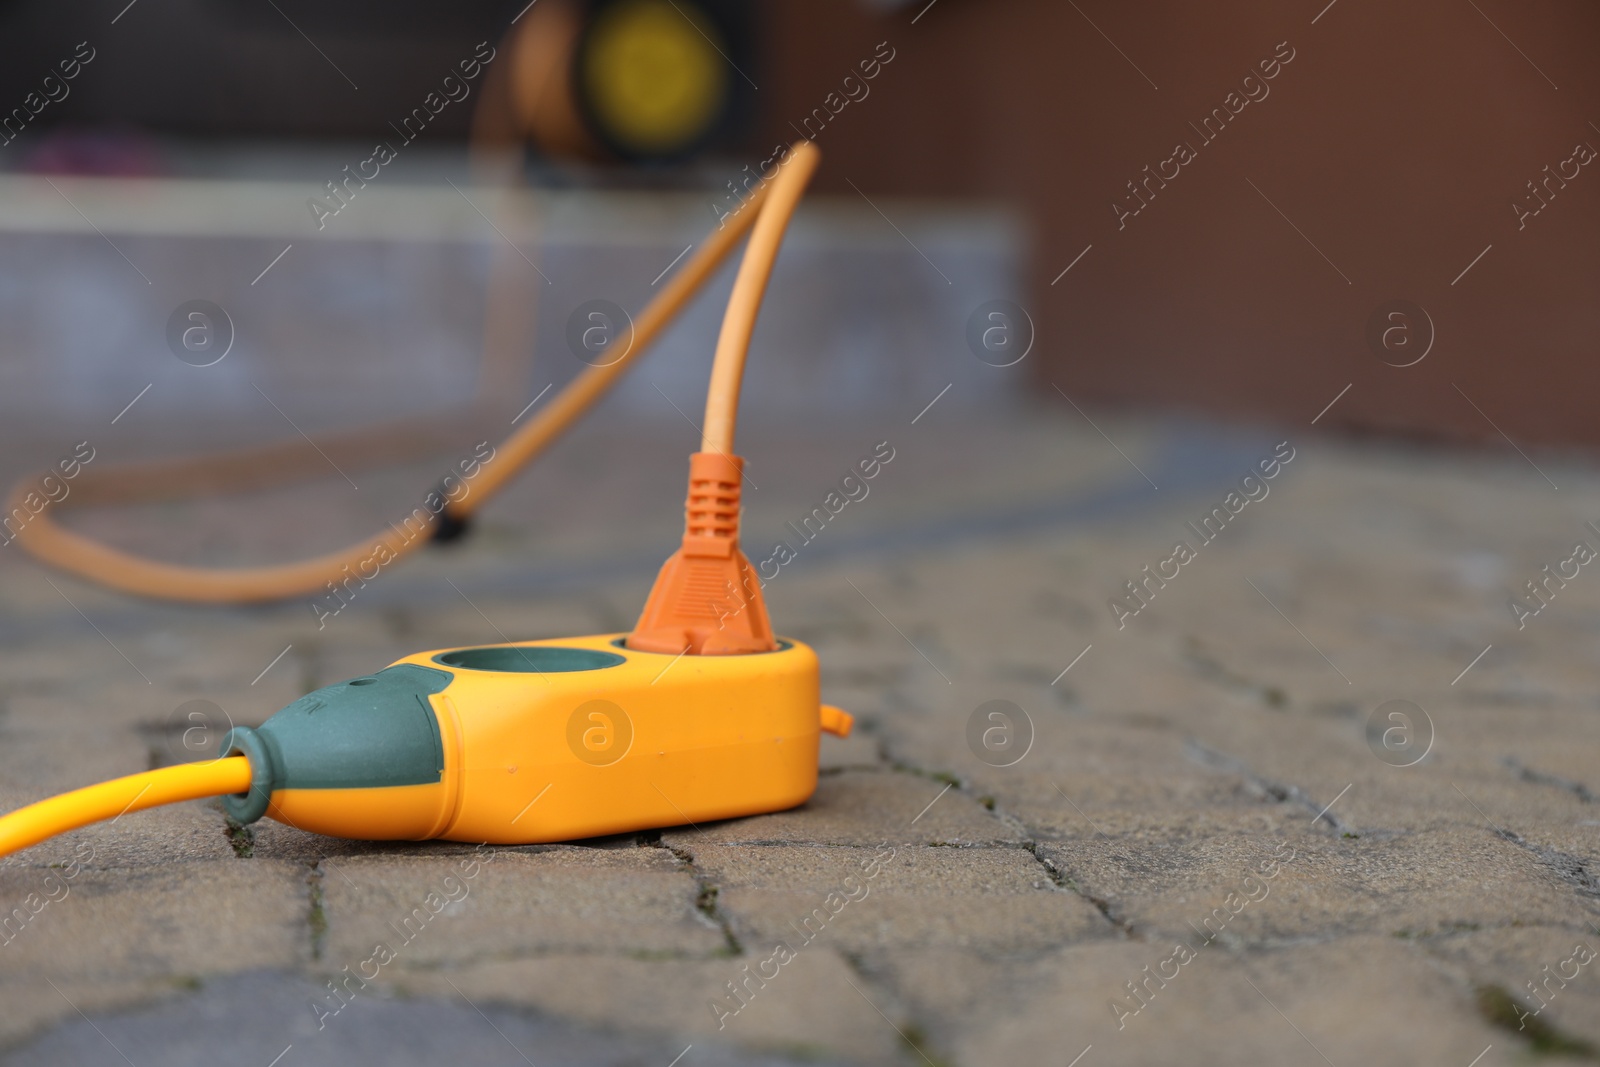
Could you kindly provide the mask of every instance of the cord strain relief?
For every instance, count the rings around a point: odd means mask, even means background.
[[[247,825],[259,820],[266,814],[273,791],[281,786],[278,780],[279,771],[271,749],[262,734],[250,727],[234,727],[224,736],[218,753],[223,757],[242,755],[248,759],[251,770],[251,784],[248,791],[242,794],[223,796],[221,802],[225,814],[240,824]]]
[[[684,541],[684,553],[697,556],[729,557],[738,545],[741,506],[742,458],[718,452],[696,452],[691,455]]]

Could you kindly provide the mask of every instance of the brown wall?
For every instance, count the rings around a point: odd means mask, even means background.
[[[1600,159],[1585,167],[1520,231],[1512,203],[1583,141],[1600,149],[1599,5],[1573,0],[1521,4],[1506,0],[1339,0],[1323,13],[1326,0],[1136,4],[1078,0],[939,0],[913,25],[920,3],[891,15],[871,15],[853,0],[781,0],[771,6],[762,101],[766,140],[780,139],[884,39],[897,50],[864,101],[847,106],[817,139],[825,154],[822,188],[889,194],[985,195],[1014,199],[1030,219],[1029,307],[1040,329],[1035,373],[1083,399],[1195,408],[1215,414],[1309,422],[1348,382],[1354,385],[1318,425],[1373,428],[1413,435],[1499,439],[1462,392],[1517,442],[1600,442],[1600,421],[1592,416],[1600,362],[1592,358],[1600,312],[1593,297],[1600,277]],[[1436,326],[1436,342],[1422,363],[1401,369],[1381,363],[1364,338],[1375,307],[1399,297],[1422,305]],[[1285,40],[1295,56],[1209,145],[1192,128]],[[1185,140],[1198,156],[1121,229],[1111,204]],[[1049,282],[1088,244],[1094,248],[1054,287]],[[1450,283],[1489,244],[1493,246],[1455,286]]]

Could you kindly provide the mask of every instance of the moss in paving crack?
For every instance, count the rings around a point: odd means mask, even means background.
[[[772,1046],[772,1050],[788,1059],[806,1062],[838,1063],[835,1051],[823,1045],[813,1043],[781,1042]]]
[[[1590,871],[1582,858],[1550,847],[1538,845],[1512,830],[1496,827],[1495,831],[1498,836],[1529,851],[1558,876],[1586,897],[1600,898],[1600,878]]]
[[[734,933],[731,924],[718,907],[717,902],[720,891],[719,887],[703,881],[696,871],[696,878],[700,885],[700,889],[696,899],[696,908],[721,930],[725,939],[725,947],[719,954],[734,957],[744,955],[742,944]]]
[[[990,795],[985,795],[977,798],[978,802],[991,813],[995,810],[996,802],[996,798]]]
[[[888,757],[886,748],[879,752],[885,762],[889,764],[889,769],[895,772],[908,774],[918,777],[941,783],[957,788],[961,788],[963,783],[960,777],[948,771],[930,770]]]
[[[623,953],[627,958],[646,962],[677,961],[692,959],[690,955],[681,950],[673,949],[632,949]]]
[[[897,1027],[902,1043],[910,1050],[914,1052],[923,1060],[935,1067],[945,1067],[948,1062],[935,1053],[930,1051],[930,1041],[921,1027],[915,1023],[908,1023],[902,1027]]]
[[[734,933],[731,924],[717,907],[719,888],[708,881],[696,866],[692,854],[685,849],[668,846],[662,843],[659,831],[647,831],[639,834],[638,846],[661,848],[671,853],[687,870],[694,879],[698,889],[695,904],[696,909],[723,933],[725,944],[719,955],[735,957],[743,955],[742,945]]]
[[[1447,936],[1451,934],[1473,932],[1477,931],[1483,928],[1481,924],[1475,922],[1459,921],[1440,921],[1436,932],[1420,931],[1406,928],[1395,931],[1390,935],[1398,939],[1415,940],[1425,940],[1437,936]],[[1521,923],[1514,923],[1509,924],[1515,926]]]
[[[1063,872],[1050,860],[1039,853],[1038,842],[1028,840],[1023,847],[1037,860],[1053,884],[1060,888],[1084,895],[1077,883]]]
[[[1502,762],[1506,767],[1518,775],[1523,781],[1539,785],[1550,786],[1571,792],[1583,803],[1600,803],[1600,797],[1581,783],[1528,767],[1511,758],[1506,758]]]
[[[921,1026],[914,1021],[896,1024],[874,1004],[874,1009],[895,1028],[904,1047],[914,1051],[920,1059],[933,1067],[946,1067],[949,1061],[929,1051],[930,1042]],[[863,982],[870,984],[873,980],[867,969],[864,958],[860,953],[842,948],[839,953],[847,964]]]
[[[1192,636],[1187,639],[1184,659],[1200,676],[1211,682],[1248,693],[1253,692],[1265,706],[1277,710],[1285,710],[1290,702],[1287,693],[1280,687],[1258,683],[1226,666],[1220,659],[1208,652],[1202,642]]]
[[[1108,922],[1128,937],[1134,937],[1132,922],[1116,915],[1110,901],[1093,895],[1046,857],[1039,853],[1039,843],[1035,841],[1025,842],[1024,848],[1034,856],[1054,885],[1061,889],[1074,893],[1094,906]]]
[[[225,819],[224,833],[237,858],[253,858],[254,832],[252,827],[240,823],[230,817]]]
[[[1477,1004],[1480,1014],[1491,1024],[1526,1037],[1535,1053],[1550,1056],[1580,1056],[1593,1059],[1600,1058],[1600,1052],[1590,1043],[1580,1038],[1567,1034],[1522,1008],[1505,989],[1494,985],[1480,985],[1477,990]]]
[[[696,900],[696,908],[707,916],[714,919],[718,918],[716,902],[719,894],[719,886],[708,885],[702,885]]]

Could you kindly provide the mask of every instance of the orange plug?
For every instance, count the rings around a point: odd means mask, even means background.
[[[702,451],[691,454],[685,530],[681,546],[662,567],[639,620],[626,645],[631,649],[673,654],[735,654],[771,651],[777,648],[756,573],[738,544],[743,459],[723,453]]]
[[[786,228],[821,154],[810,141],[800,141],[784,154],[778,169],[764,177],[772,186],[757,218],[725,313],[713,362],[700,450],[691,455],[685,532],[681,548],[664,563],[634,631],[625,642],[630,649],[672,654],[727,655],[777,650],[757,574],[738,546],[743,459],[732,454],[742,373],[759,306]]]

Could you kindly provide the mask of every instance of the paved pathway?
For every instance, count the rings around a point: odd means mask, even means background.
[[[825,697],[859,715],[857,735],[825,744],[823,781],[810,804],[778,815],[580,843],[498,850],[467,894],[418,931],[366,985],[350,978],[470,847],[337,842],[265,822],[231,839],[211,803],[148,812],[64,837],[0,863],[0,905],[25,908],[0,948],[3,1063],[486,1063],[729,1064],[813,1061],[908,1065],[1238,1063],[1497,1065],[1536,1053],[1584,1061],[1600,1050],[1600,745],[1594,642],[1600,630],[1600,575],[1565,563],[1580,540],[1600,550],[1600,470],[1535,455],[1559,491],[1514,452],[1420,452],[1258,431],[1231,433],[1097,419],[1121,452],[1077,418],[939,422],[907,416],[796,432],[751,427],[747,546],[755,556],[881,439],[896,458],[769,589],[776,626],[821,652]],[[210,701],[237,722],[256,722],[304,691],[428,647],[626,628],[673,536],[683,468],[676,453],[587,430],[526,479],[466,546],[399,567],[319,631],[306,604],[236,611],[144,605],[0,555],[0,807],[180,758],[185,702]],[[366,482],[359,504],[340,482],[239,505],[172,506],[74,521],[185,558],[280,557],[340,542],[429,478],[413,474]],[[1579,572],[1519,619],[1508,600],[1547,564]],[[1239,483],[1265,459],[1275,476]]]

